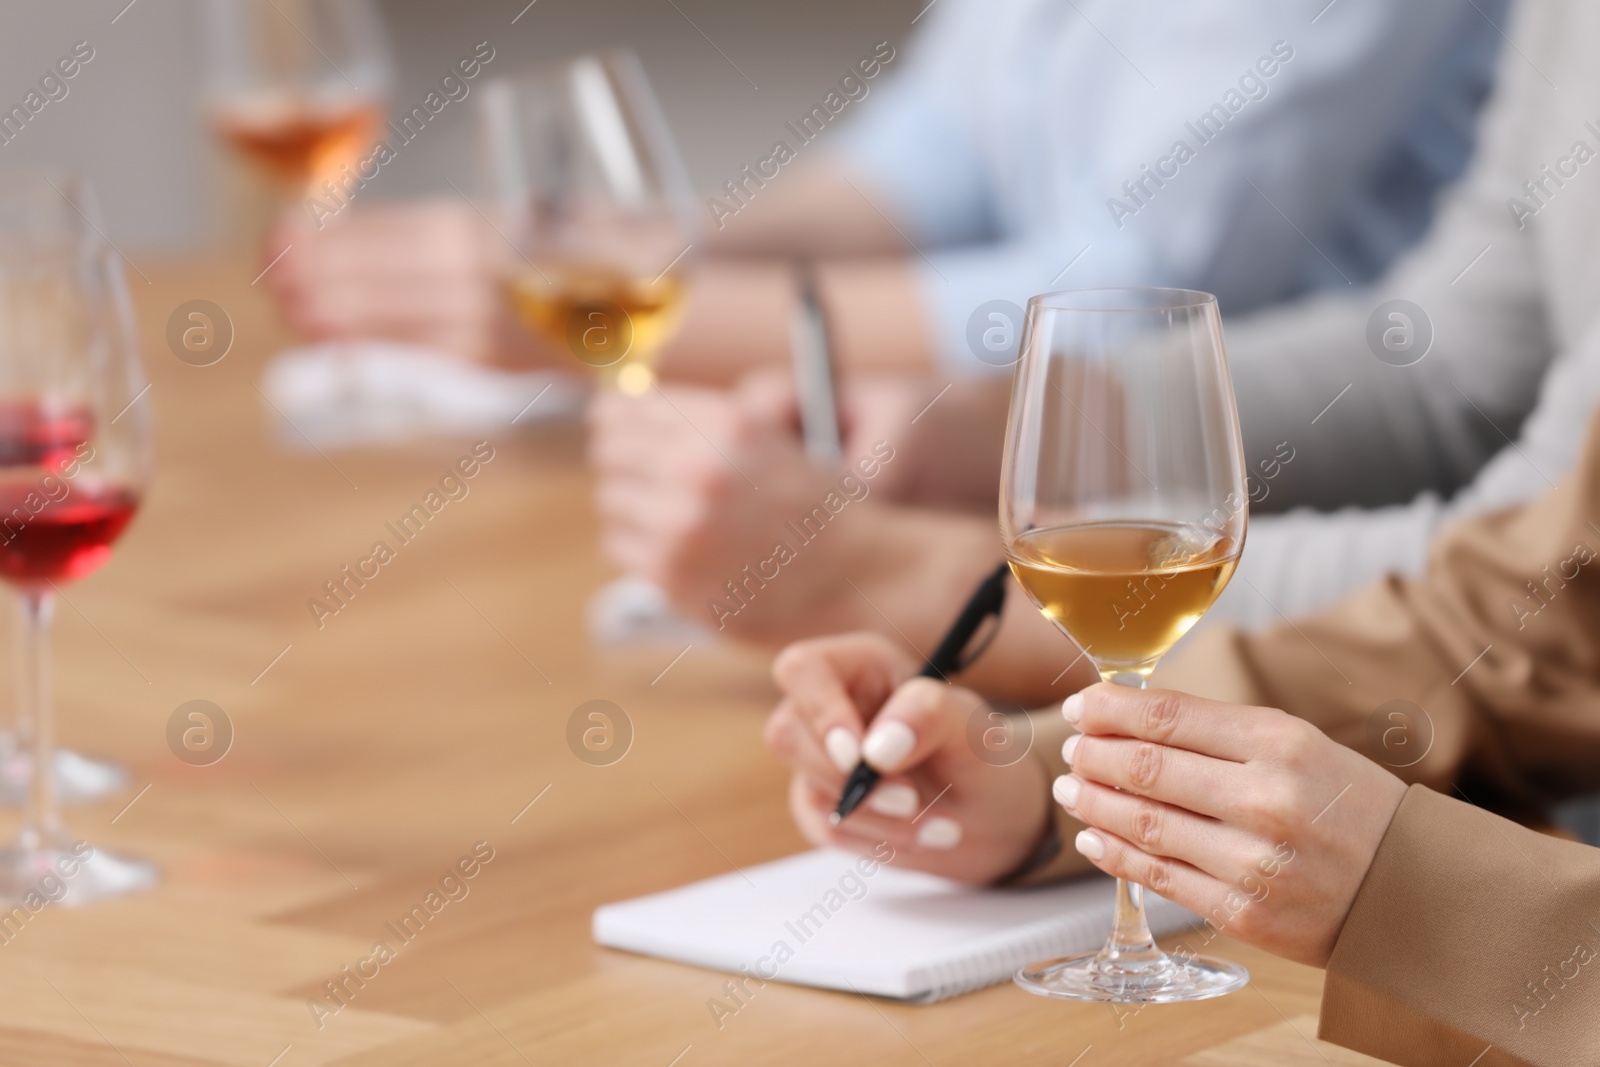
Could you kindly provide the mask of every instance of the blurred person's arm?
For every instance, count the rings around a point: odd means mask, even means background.
[[[996,206],[983,149],[982,125],[954,74],[970,42],[964,28],[977,11],[973,4],[950,4],[961,12],[933,11],[906,46],[874,48],[873,76],[857,82],[865,94],[851,103],[843,130],[824,129],[825,142],[757,187],[746,181],[742,203],[711,189],[719,206],[708,223],[706,248],[714,255],[698,267],[682,329],[661,354],[663,376],[706,384],[727,384],[754,367],[787,363],[796,290],[789,262],[798,257],[819,261],[819,296],[827,311],[837,364],[846,374],[939,370],[944,346],[932,325],[942,292],[930,292],[924,281],[924,249],[994,238]]]
[[[590,461],[596,473],[602,548],[612,563],[662,585],[682,613],[741,640],[773,645],[828,632],[871,628],[923,656],[931,652],[977,584],[1003,557],[990,494],[983,514],[958,514],[901,506],[893,501],[902,464],[916,462],[890,420],[854,426],[844,466],[819,470],[804,453],[796,431],[792,395],[782,375],[752,378],[735,393],[669,385],[640,398],[601,394],[591,408]],[[1036,704],[1071,691],[1094,677],[1087,660],[1015,589],[1006,606],[1000,640],[963,676],[986,694]]]
[[[1472,477],[1532,408],[1544,372],[1553,357],[1547,289],[1560,283],[1548,277],[1538,234],[1546,219],[1520,229],[1505,199],[1539,166],[1528,158],[1529,128],[1546,114],[1548,87],[1512,46],[1502,56],[1495,95],[1481,117],[1479,148],[1467,176],[1446,193],[1438,219],[1426,239],[1374,285],[1348,295],[1315,298],[1226,324],[1229,359],[1240,410],[1247,464],[1270,455],[1284,441],[1297,456],[1271,487],[1275,506],[1376,506],[1404,502],[1425,489],[1449,493]],[[1537,4],[1518,6],[1513,39],[1535,49],[1526,25]]]
[[[1575,201],[1557,201],[1535,223],[1520,229],[1504,198],[1538,165],[1527,157],[1528,128],[1544,111],[1545,84],[1511,47],[1504,55],[1498,94],[1485,113],[1479,154],[1463,183],[1451,191],[1431,235],[1382,280],[1359,294],[1317,299],[1227,324],[1228,349],[1256,501],[1273,511],[1310,506],[1332,513],[1296,512],[1255,521],[1238,576],[1210,617],[1253,626],[1324,607],[1367,581],[1389,574],[1420,575],[1433,535],[1443,522],[1526,500],[1570,468],[1591,406],[1600,395],[1600,335],[1571,341],[1554,366],[1554,298],[1563,281],[1548,274],[1540,227],[1564,224],[1559,214]]]
[[[896,443],[900,463],[886,475],[887,496],[895,501],[925,507],[978,512],[988,518],[997,509],[999,476],[1011,391],[1010,378],[959,378],[945,374],[863,377],[848,381],[841,397],[844,420],[853,438],[869,441],[884,438]]]
[[[969,324],[980,305],[1001,296],[1018,304],[1035,291],[1102,278],[1220,282],[1230,274],[1215,262],[1221,245],[1249,232],[1247,275],[1276,285],[1292,275],[1286,256],[1305,254],[1298,235],[1288,236],[1275,209],[1237,193],[1237,183],[1191,172],[1184,193],[1167,196],[1126,232],[1103,215],[1109,175],[1136,174],[1139,162],[1169,149],[1165,132],[1188,116],[1194,94],[1174,88],[1160,103],[1171,123],[1154,119],[1138,85],[1112,92],[1092,79],[1107,72],[1094,64],[1082,93],[1112,111],[1138,99],[1140,122],[1106,121],[1094,107],[1091,128],[1062,134],[1064,152],[1040,146],[1039,164],[995,169],[996,96],[971,91],[973,68],[998,44],[983,5],[950,3],[932,12],[917,43],[853,107],[861,109],[825,155],[803,158],[767,181],[713,236],[713,244],[771,250],[864,252],[909,243],[916,254],[826,269],[823,288],[836,324],[841,366],[869,370],[922,367],[942,360],[959,373],[988,370],[970,348]],[[360,248],[361,232],[352,226],[296,249],[276,271],[292,322],[313,337],[373,335],[435,343],[475,356],[489,351],[505,359],[556,358],[510,324],[490,266],[445,273],[456,261],[421,240]],[[1276,164],[1260,177],[1265,195],[1303,219],[1301,201],[1374,151],[1385,131],[1362,123],[1305,144],[1295,107],[1307,96],[1318,106],[1354,86],[1394,85],[1372,78],[1372,41],[1402,38],[1414,49],[1433,39],[1432,32],[1395,34],[1384,16],[1362,16],[1354,33],[1322,34],[1339,45],[1321,62],[1309,56],[1300,64],[1319,72],[1304,92],[1284,82],[1269,107],[1264,96],[1208,154],[1208,171],[1233,176],[1258,157],[1294,161],[1294,169]],[[665,373],[694,381],[726,383],[747,367],[779,362],[786,354],[791,288],[777,267],[706,267],[692,286],[684,329],[662,358]],[[1174,75],[1180,83],[1216,82],[1217,64],[1194,61],[1209,51],[1184,40]],[[1030,189],[1071,186],[1075,191],[1053,207],[1027,204],[1023,188],[996,183],[1023,174]],[[1234,23],[1269,28],[1280,15],[1252,0],[1240,0]],[[399,271],[435,279],[412,299],[389,295],[387,280]],[[1093,162],[1105,172],[1073,178],[1050,173],[1044,158]],[[1094,138],[1102,128],[1136,132],[1105,152]],[[328,253],[329,266],[300,267],[319,248],[343,244],[350,254]],[[445,300],[439,293],[471,287],[471,299]],[[1003,207],[1027,221],[1002,227]],[[1066,269],[1093,246],[1094,252],[1070,277]],[[940,253],[942,246],[988,243]],[[1424,30],[1439,19],[1423,14]]]
[[[495,243],[501,241],[466,204],[440,198],[358,208],[320,230],[293,214],[277,226],[267,251],[284,253],[263,276],[293,329],[314,341],[380,337],[430,347],[467,358],[513,365],[572,365],[567,355],[536,338],[514,319],[497,277]],[[755,367],[789,363],[790,327],[798,301],[794,267],[785,261],[709,258],[689,271],[684,323],[659,356],[664,377],[707,384],[728,384]],[[837,363],[844,373],[882,373],[921,370],[934,360],[921,295],[902,259],[843,259],[819,263],[819,294],[827,308]]]
[[[704,249],[709,254],[691,272],[684,321],[660,354],[659,366],[664,378],[703,384],[729,384],[748,371],[766,365],[787,365],[790,358],[790,329],[799,299],[793,261],[803,259],[817,261],[819,297],[826,307],[837,366],[846,373],[881,373],[919,370],[934,362],[933,341],[926,328],[927,314],[913,272],[905,258],[909,250],[892,217],[895,208],[876,194],[871,178],[851,171],[848,162],[834,155],[796,163],[752,193],[735,215],[708,223]]]
[[[1450,523],[1525,502],[1569,474],[1579,458],[1589,420],[1600,403],[1600,325],[1560,358],[1541,382],[1538,404],[1519,432],[1478,473],[1464,489],[1447,499],[1426,492],[1408,504],[1374,509],[1346,508],[1328,513],[1301,509],[1251,520],[1248,548],[1230,585],[1201,626],[1225,622],[1253,628],[1328,607],[1351,590],[1387,576],[1421,577],[1436,533]],[[1276,478],[1265,477],[1270,471],[1286,478],[1300,458],[1296,449],[1287,464],[1273,460],[1253,472],[1256,495],[1270,507]],[[1307,559],[1316,559],[1318,566],[1305,566]]]
[[[1307,38],[1301,15],[1269,0],[1230,0],[1218,10],[1174,11],[1142,1],[1109,8],[1096,26],[1112,39],[1139,42],[1132,64],[1159,63],[1158,89],[1073,11],[1040,5],[1001,9],[973,2],[940,4],[922,25],[917,66],[888,76],[835,148],[895,206],[897,223],[918,253],[911,260],[943,366],[966,373],[989,373],[995,363],[974,344],[997,300],[1019,305],[1038,291],[1101,284],[1182,285],[1216,291],[1229,312],[1281,299],[1306,284],[1309,262],[1323,263],[1304,235],[1321,246],[1338,236],[1343,211],[1407,134],[1423,86],[1450,57],[1464,25],[1483,20],[1466,0],[1416,7],[1387,6],[1333,13]],[[1196,138],[1190,129],[1208,104],[1227,94],[1226,136]],[[1175,135],[1188,141],[1188,155],[1174,165]]]
[[[798,288],[792,263],[768,260],[709,259],[697,265],[690,276],[683,325],[662,349],[658,364],[663,378],[704,385],[728,385],[753,369],[788,365],[791,358],[791,325],[798,306]],[[875,374],[924,371],[936,358],[921,293],[905,260],[892,258],[826,260],[817,265],[818,297],[826,310],[835,363],[841,374]]]
[[[902,256],[910,252],[900,227],[893,219],[895,208],[877,189],[869,175],[852,172],[848,160],[832,154],[796,163],[754,193],[735,215],[707,224],[705,249],[719,255],[821,259],[837,257],[878,256]]]
[[[491,241],[498,240],[465,202],[441,197],[379,203],[353,208],[319,227],[298,211],[286,211],[268,236],[263,253],[263,284],[273,292],[288,323],[296,332],[314,341],[378,338],[410,343],[477,360],[501,358],[521,342],[495,281]]]

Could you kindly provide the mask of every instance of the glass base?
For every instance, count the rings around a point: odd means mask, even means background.
[[[26,849],[14,846],[0,851],[0,904],[21,905],[32,911],[41,910],[47,902],[71,907],[102,899],[121,896],[153,888],[158,882],[157,868],[147,861],[116,855],[80,844],[77,849],[57,845]]]
[[[1034,965],[1017,972],[1013,979],[1019,987],[1035,995],[1075,1001],[1129,1003],[1163,1003],[1205,1000],[1237,991],[1249,982],[1248,970],[1232,962],[1202,957],[1179,960],[1164,955],[1153,961],[1142,961],[1136,965],[1121,964],[1099,952],[1072,955]]]
[[[128,786],[128,774],[122,766],[89,758],[69,750],[57,749],[54,754],[56,796],[61,804],[79,804],[91,802],[123,791]],[[0,768],[0,805],[20,805],[26,802],[31,761],[30,756],[13,748]]]

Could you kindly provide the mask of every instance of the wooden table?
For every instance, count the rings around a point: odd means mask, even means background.
[[[151,284],[130,273],[141,316],[159,436],[160,469],[144,511],[105,571],[69,591],[56,631],[60,732],[66,744],[127,763],[134,783],[124,795],[69,811],[69,828],[96,845],[154,857],[164,874],[154,893],[78,909],[48,907],[0,947],[0,1062],[49,1065],[592,1064],[1157,1064],[1213,1049],[1192,1063],[1358,1063],[1301,1035],[1316,1011],[1321,975],[1228,942],[1219,951],[1253,970],[1250,990],[1216,1002],[1150,1009],[1120,1024],[1110,1009],[1042,1002],[1006,985],[927,1008],[771,984],[719,1029],[708,1008],[723,975],[598,948],[587,933],[594,906],[775,858],[804,847],[785,814],[783,773],[760,745],[762,718],[773,698],[763,656],[719,647],[599,651],[585,640],[584,603],[608,573],[597,556],[578,427],[489,434],[496,457],[396,558],[319,628],[306,602],[366,552],[469,448],[464,440],[322,455],[275,444],[275,419],[255,387],[266,356],[285,341],[246,263],[165,269],[142,263]],[[479,841],[494,849],[462,899],[449,902],[332,1016],[307,1007],[371,951]],[[168,314],[194,297],[224,306],[238,330],[233,352],[207,369],[181,364],[163,340]],[[630,717],[636,736],[626,758],[603,768],[579,761],[565,742],[568,715],[590,698],[611,699]],[[210,767],[181,763],[165,739],[173,710],[194,698],[216,702],[237,732],[231,750]]]

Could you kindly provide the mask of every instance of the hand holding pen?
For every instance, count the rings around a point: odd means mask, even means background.
[[[918,676],[946,681],[986,647],[986,643],[969,653],[968,649],[985,623],[992,620],[996,628],[1004,605],[1008,566],[1004,563],[982,581],[920,672]],[[829,821],[835,826],[851,814],[879,783],[881,769],[873,763],[894,762],[891,757],[906,745],[906,735],[887,724],[878,735],[883,752],[863,750],[863,758],[857,762],[845,784]]]
[[[768,744],[793,770],[789,803],[799,826],[810,841],[870,856],[884,842],[898,854],[917,853],[916,867],[975,884],[985,884],[1018,869],[1039,846],[1050,824],[1047,800],[1031,791],[1049,791],[1043,762],[1029,756],[999,767],[985,760],[968,738],[975,718],[986,730],[997,726],[999,713],[972,692],[933,678],[915,676],[924,665],[887,638],[867,632],[808,640],[788,647],[774,662],[774,677],[785,694],[766,727]],[[858,809],[837,824],[830,821],[847,779],[863,756],[882,778]],[[982,825],[986,832],[967,834],[963,828]]]

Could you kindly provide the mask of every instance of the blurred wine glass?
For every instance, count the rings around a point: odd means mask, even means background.
[[[653,359],[678,325],[684,293],[684,271],[693,239],[692,200],[682,162],[639,61],[630,50],[582,55],[554,66],[488,82],[481,88],[478,115],[481,178],[494,226],[506,242],[501,268],[510,302],[525,325],[543,341],[597,371],[601,380],[637,396],[654,383]]]
[[[0,400],[0,469],[36,466],[72,452],[88,435],[79,413],[43,410],[34,399]],[[49,175],[23,170],[0,169],[0,245],[23,249],[35,246],[45,233],[60,233],[67,221],[59,209],[68,202],[49,184],[71,185],[70,178],[50,179]],[[127,772],[117,764],[89,758],[67,749],[57,749],[54,759],[55,783],[59,800],[69,803],[90,801],[119,791],[127,785]],[[15,727],[0,730],[0,803],[25,804],[32,757]],[[24,650],[18,630],[14,656],[20,663]]]
[[[1159,659],[1200,620],[1232,577],[1245,542],[1248,509],[1240,432],[1215,296],[1175,289],[1105,289],[1043,294],[1029,300],[1007,427],[999,505],[1001,531],[1014,577],[1044,615],[1081,647],[1106,681],[1143,689]],[[1177,1002],[1217,997],[1245,986],[1249,974],[1231,962],[1194,956],[1169,956],[1156,946],[1147,925],[1142,886],[1118,879],[1112,932],[1103,949],[1025,967],[1014,980],[1029,992],[1062,999],[1109,1002]]]
[[[56,775],[37,771],[54,765],[54,737],[47,633],[60,583],[84,578],[103,565],[138,507],[151,467],[150,404],[140,401],[147,386],[138,359],[133,319],[118,256],[100,234],[92,195],[85,183],[72,177],[7,172],[0,175],[0,457],[0,579],[17,589],[21,623],[17,685],[21,730],[30,750],[27,801],[22,827],[14,844],[0,852],[0,900],[19,902],[49,876],[67,884],[64,901],[73,904],[153,886],[157,875],[151,864],[73,845],[59,818]]]
[[[285,198],[315,196],[374,144],[392,86],[393,66],[382,24],[373,0],[203,0],[206,71],[206,108],[218,136],[275,182]]]

